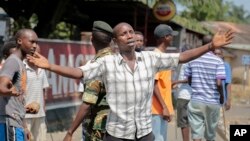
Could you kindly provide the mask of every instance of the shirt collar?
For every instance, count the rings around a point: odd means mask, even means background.
[[[31,67],[29,66],[26,59],[23,60],[24,65],[27,70],[31,70],[36,71]],[[38,68],[38,72],[40,72],[41,68]]]
[[[142,61],[142,52],[135,52],[136,57],[136,61],[137,63],[141,61]],[[117,54],[118,60],[118,64],[122,65],[120,64],[125,63],[125,61],[121,55],[120,53]]]
[[[157,52],[163,53],[160,49],[156,48],[155,47],[154,51]]]

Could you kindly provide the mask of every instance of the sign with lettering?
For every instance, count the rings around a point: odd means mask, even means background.
[[[250,125],[230,125],[230,141],[248,141],[250,137]]]
[[[79,67],[82,61],[85,60],[89,60],[93,58],[95,54],[95,50],[91,43],[89,42],[74,42],[70,41],[54,40],[41,39],[40,38],[39,43],[41,50],[41,54],[46,57],[50,63],[59,65],[64,66],[75,67]],[[81,98],[79,92],[78,94],[79,80],[67,78],[52,72],[48,71],[46,71],[50,87],[46,96],[46,109],[48,110],[60,108],[66,105],[70,106],[74,106],[74,102],[78,101],[79,102]]]

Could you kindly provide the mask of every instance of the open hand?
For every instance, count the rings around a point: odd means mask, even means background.
[[[48,69],[50,68],[50,64],[46,58],[37,52],[34,52],[33,56],[32,56],[28,54],[27,57],[28,62],[29,62],[40,68]]]
[[[234,31],[231,29],[227,30],[229,31],[224,32],[220,30],[213,36],[212,43],[212,47],[213,49],[221,47],[231,43],[234,36],[233,35]]]

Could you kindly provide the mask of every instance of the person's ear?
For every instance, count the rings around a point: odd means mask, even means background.
[[[117,40],[118,39],[114,38],[113,39],[114,44],[117,44]]]
[[[17,44],[21,44],[22,42],[22,41],[19,37],[17,40]]]
[[[93,36],[91,34],[90,39],[90,40],[93,44]]]

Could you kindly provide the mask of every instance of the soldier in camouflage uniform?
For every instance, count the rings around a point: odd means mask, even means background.
[[[109,113],[109,107],[106,101],[106,94],[104,86],[102,82],[98,80],[90,80],[85,83],[85,90],[82,97],[83,102],[80,107],[75,119],[73,122],[64,139],[64,141],[70,141],[72,140],[72,136],[74,132],[78,127],[84,119],[85,120],[83,124],[87,128],[86,130],[85,137],[85,141],[102,141],[102,138],[106,130],[105,129],[106,122],[108,111]],[[111,27],[106,23],[102,21],[95,21],[93,25],[92,37],[92,41],[93,45],[98,53],[97,53],[95,57],[92,61],[94,61],[99,58],[103,56],[112,54],[112,49],[110,46],[110,44],[112,40],[112,33],[113,31]]]
[[[91,104],[90,112],[85,121],[85,126],[87,129],[87,133],[85,133],[85,141],[102,141],[102,138],[106,130],[105,129],[106,122],[108,111],[109,113],[109,107],[107,102],[106,101],[106,93],[104,85],[101,81],[97,80],[90,80],[85,83],[85,90],[82,97],[83,102],[85,102]],[[112,53],[112,49],[109,47],[103,49],[99,51],[95,58],[96,59],[103,56],[108,55]]]

